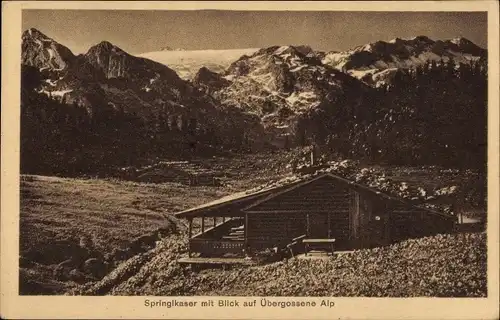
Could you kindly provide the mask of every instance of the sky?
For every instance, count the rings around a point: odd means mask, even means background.
[[[258,48],[276,45],[310,45],[313,49],[327,51],[341,51],[379,40],[389,41],[394,38],[408,38],[419,35],[425,35],[434,40],[442,40],[454,38],[459,36],[467,38],[483,48],[487,48],[487,14],[480,12],[338,12],[326,11],[321,12],[305,11],[300,12],[282,11],[233,11],[211,10],[188,11],[86,10],[23,10],[22,25],[23,30],[33,27],[69,48],[76,54],[85,52],[93,45],[106,40],[132,54],[156,51],[166,46],[191,50],[206,49]]]

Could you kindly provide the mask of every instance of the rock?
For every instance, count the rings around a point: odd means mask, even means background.
[[[55,278],[60,280],[64,280],[68,278],[68,270],[70,270],[75,267],[75,263],[72,258],[71,259],[65,260],[57,265],[55,268],[53,273]]]
[[[132,255],[128,250],[122,249],[117,249],[113,251],[112,258],[113,260],[120,261],[126,260],[132,256]]]
[[[33,266],[33,262],[30,260],[24,257],[20,256],[19,261],[20,268],[21,267],[31,267]]]
[[[156,241],[158,240],[157,236],[153,234],[154,235],[148,235],[142,236],[138,238],[133,242],[130,245],[129,250],[133,255],[141,253],[155,246]]]
[[[53,272],[54,277],[59,280],[66,280],[70,277],[68,272],[78,266],[78,262],[77,264],[74,259],[68,259],[64,261],[56,265],[56,266]]]
[[[72,269],[69,273],[68,276],[70,279],[78,283],[84,283],[88,281],[89,280],[85,274],[80,271],[76,269]]]
[[[94,277],[101,278],[105,275],[107,271],[107,267],[105,263],[103,261],[96,258],[90,258],[85,261],[83,265],[83,271],[88,274],[93,276]]]
[[[84,257],[87,255],[87,251],[79,246],[74,241],[66,240],[56,240],[50,243],[47,243],[39,247],[28,250],[23,253],[23,257],[31,261],[42,264],[47,265],[56,265],[69,259],[80,260],[80,259],[76,257]],[[83,262],[86,259],[81,259]]]
[[[56,267],[53,271],[53,275],[54,279],[59,280],[66,280],[67,277],[64,271],[64,268],[57,266]]]

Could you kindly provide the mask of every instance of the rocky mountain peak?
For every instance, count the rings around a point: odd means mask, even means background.
[[[197,73],[194,78],[194,80],[201,81],[209,80],[218,76],[218,74],[210,70],[206,67],[201,67]]]
[[[40,39],[51,40],[52,42],[52,39],[47,36],[36,28],[30,28],[26,30],[25,30],[22,35],[22,39],[29,38],[36,38],[42,40]]]
[[[389,43],[399,44],[404,42],[405,41],[401,38],[397,37],[389,41]]]
[[[224,78],[219,74],[210,70],[206,67],[202,67],[196,74],[192,81],[193,85],[200,89],[207,94],[209,94],[215,97],[217,96],[216,92],[230,85],[231,82]]]
[[[107,41],[102,41],[96,45],[92,46],[85,55],[86,60],[93,66],[97,69],[103,72],[106,78],[114,78],[123,77],[126,72],[126,61],[129,55],[124,51],[120,48]]]
[[[486,51],[465,38],[457,38],[445,41],[439,40],[435,41],[426,36],[421,35],[408,39],[396,38],[387,42],[383,41],[378,41],[358,46],[353,49],[341,52],[329,52],[322,58],[322,62],[335,68],[343,71],[361,80],[370,85],[377,86],[390,83],[397,69],[407,69],[414,68],[432,61],[436,62],[453,60],[457,63],[469,63],[481,59],[486,56]]]
[[[216,87],[211,85],[210,94],[218,96],[224,105],[236,106],[260,116],[266,126],[286,127],[286,120],[283,114],[292,115],[302,114],[316,108],[320,108],[323,101],[330,101],[336,94],[352,88],[363,90],[361,82],[328,66],[323,65],[317,54],[308,46],[299,46],[287,45],[262,48],[250,56],[243,56],[232,64],[226,71],[222,79],[228,81],[226,85]],[[209,74],[200,69],[198,79],[203,75],[208,78]],[[206,81],[201,85],[196,81],[195,85],[202,88],[206,87]]]
[[[463,45],[467,45],[472,44],[472,41],[469,40],[463,37],[457,37],[450,40],[448,41],[450,42],[460,46]]]
[[[271,51],[274,50],[272,53],[266,50],[265,53],[270,53],[276,56],[283,57],[289,56],[293,56],[297,57],[301,59],[308,57],[312,57],[316,56],[314,51],[310,46],[306,45],[292,46],[294,45],[285,45],[287,46],[271,47],[269,48]]]
[[[256,58],[268,60],[272,64],[274,69],[277,70],[282,69],[283,64],[292,69],[295,67],[299,68],[304,65],[320,65],[321,62],[316,53],[311,47],[304,45],[298,46],[287,45],[283,46],[273,46],[259,50],[250,56],[244,56],[239,59],[236,64],[240,61],[252,60]]]
[[[410,40],[411,41],[417,42],[430,44],[434,43],[434,41],[428,37],[423,35],[420,35],[415,37]]]
[[[299,46],[295,46],[295,49],[303,54],[307,56],[315,53],[311,46],[307,45],[301,45]]]
[[[486,56],[486,50],[480,47],[468,39],[467,39],[463,37],[457,37],[452,39],[444,41],[444,43],[451,49],[455,51],[461,52],[478,56]]]
[[[87,55],[97,55],[95,54],[102,55],[108,55],[112,53],[116,53],[121,54],[126,52],[122,50],[122,49],[114,45],[108,41],[102,41],[96,45],[92,46],[87,52]]]
[[[22,33],[22,63],[37,68],[41,71],[46,70],[50,70],[59,71],[67,69],[75,59],[75,57],[71,51],[66,47],[60,44],[37,29],[33,28],[30,28]]]

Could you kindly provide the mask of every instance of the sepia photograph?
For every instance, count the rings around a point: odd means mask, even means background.
[[[317,297],[316,306],[334,307],[336,298],[488,298],[488,214],[489,132],[488,101],[489,72],[488,11],[290,10],[195,9],[22,9],[19,37],[20,83],[19,123],[18,278],[18,296],[145,296],[144,307],[185,308],[192,302],[181,297],[217,297],[218,307],[240,307],[235,297],[259,297],[255,303],[261,307],[298,307],[300,300],[271,300],[280,297]]]

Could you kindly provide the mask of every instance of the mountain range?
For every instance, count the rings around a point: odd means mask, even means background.
[[[330,51],[326,52],[314,50],[307,46],[293,46],[299,50],[304,49],[317,57],[324,64],[347,73],[352,76],[357,78],[372,86],[379,86],[390,82],[396,70],[413,68],[431,61],[438,62],[446,62],[452,59],[457,63],[468,63],[482,59],[486,59],[487,51],[465,38],[459,37],[447,40],[433,40],[425,36],[417,36],[409,39],[396,38],[389,41],[381,41],[360,45],[345,51]],[[191,80],[202,66],[214,72],[223,73],[232,63],[244,55],[249,56],[260,50],[255,48],[245,49],[215,50],[195,50],[173,49],[167,47],[159,51],[143,53],[138,55],[167,65],[178,73],[183,79]]]
[[[343,52],[326,52],[315,50],[309,46],[273,46],[259,49],[207,50],[193,51],[167,48],[163,50],[134,56],[105,40],[93,46],[84,54],[75,55],[68,48],[33,27],[22,34],[23,92],[27,95],[44,95],[62,105],[70,105],[86,112],[89,118],[101,119],[105,126],[113,127],[109,122],[126,117],[136,117],[144,128],[141,134],[157,140],[166,150],[194,140],[218,148],[253,148],[267,144],[282,147],[293,141],[304,141],[300,136],[329,136],[324,131],[336,134],[339,127],[350,121],[353,127],[345,130],[359,130],[359,117],[374,118],[380,115],[380,108],[400,101],[394,98],[387,100],[387,90],[404,82],[419,88],[426,85],[427,77],[439,80],[429,69],[438,68],[454,81],[450,84],[437,82],[439,86],[465,86],[457,83],[460,77],[469,77],[476,65],[486,65],[487,51],[464,38],[434,41],[424,36],[365,44]],[[376,124],[387,128],[387,121],[382,119]],[[468,66],[470,73],[465,70],[459,66]],[[36,101],[29,97],[23,101]],[[413,75],[418,70],[419,78]]]
[[[144,120],[150,120],[159,116],[175,117],[174,121],[181,117],[187,121],[194,119],[200,129],[227,131],[231,128],[231,121],[248,120],[247,116],[243,113],[236,114],[226,108],[221,108],[220,104],[187,81],[180,78],[175,71],[164,65],[148,59],[134,56],[107,41],[103,41],[91,47],[85,54],[75,55],[68,48],[52,39],[36,29],[32,28],[25,31],[22,36],[22,65],[36,68],[42,80],[36,91],[61,101],[66,104],[75,104],[85,108],[90,115],[108,108],[112,112],[122,112],[136,116]],[[221,124],[219,118],[229,118],[228,122]]]
[[[44,82],[38,91],[53,96],[65,96],[67,103],[75,101],[90,109],[97,96],[106,96],[107,104],[119,108],[131,108],[139,114],[154,110],[158,103],[176,109],[186,105],[199,104],[216,108],[218,104],[238,106],[244,111],[263,116],[284,107],[296,111],[302,111],[316,107],[347,87],[351,87],[355,90],[366,90],[365,85],[376,87],[389,84],[397,70],[414,68],[429,62],[447,62],[451,59],[457,63],[468,63],[486,59],[487,51],[464,38],[434,41],[423,35],[406,40],[397,38],[388,42],[380,41],[356,47],[350,50],[341,52],[318,52],[307,46],[276,46],[260,49],[202,50],[192,51],[167,47],[160,51],[146,53],[134,56],[105,40],[93,46],[86,53],[75,56],[68,48],[45,35],[37,29],[32,28],[25,31],[22,36],[22,64],[35,67],[43,74]],[[218,101],[212,101],[211,96],[216,97]]]
[[[144,112],[152,111],[151,103],[157,98],[173,106],[180,106],[189,96],[194,99],[202,98],[192,86],[178,77],[174,71],[159,63],[150,60],[134,57],[105,40],[91,47],[86,53],[76,56],[66,47],[58,43],[37,30],[32,28],[22,34],[22,65],[36,67],[42,75],[44,82],[38,91],[53,96],[64,96],[68,103],[75,102],[89,108],[93,108],[91,96],[98,94],[105,96],[108,104],[117,107],[131,107],[123,105],[119,95],[133,97]]]
[[[397,38],[389,41],[380,41],[358,46],[350,50],[340,52],[336,51],[324,52],[315,50],[308,46],[274,46],[262,49],[205,51],[166,51],[147,53],[141,55],[168,65],[191,81],[195,85],[225,105],[235,106],[245,111],[258,115],[267,129],[271,127],[280,132],[288,131],[290,121],[284,121],[290,114],[302,114],[337,99],[340,93],[345,94],[347,90],[353,94],[380,87],[391,85],[398,70],[412,70],[430,63],[438,65],[451,62],[458,65],[486,61],[488,51],[461,37],[448,40],[433,40],[423,35],[408,39]],[[242,55],[229,63],[238,53]]]
[[[476,45],[469,40],[461,37],[443,41],[439,40],[435,41],[425,36],[418,36],[410,39],[404,39],[396,38],[387,42],[383,41],[379,41],[359,46],[347,51],[339,52],[334,51],[322,54],[322,62],[335,68],[343,71],[371,85],[378,86],[389,83],[396,70],[401,69],[408,69],[417,67],[431,61],[436,62],[447,62],[451,59],[457,63],[468,63],[482,59],[486,59],[486,50]]]

